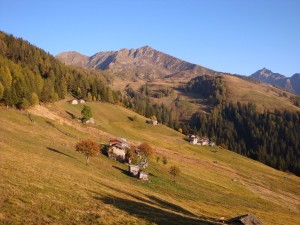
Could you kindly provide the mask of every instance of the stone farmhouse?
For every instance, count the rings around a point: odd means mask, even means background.
[[[118,138],[116,139],[112,139],[109,141],[108,156],[108,157],[113,158],[121,162],[125,162],[124,161],[126,157],[127,150],[130,146],[127,141],[126,139],[122,138]]]
[[[211,141],[210,141],[208,137],[201,137],[201,138],[196,135],[191,134],[191,135],[188,136],[189,142],[196,145],[207,146],[215,146],[215,143]]]

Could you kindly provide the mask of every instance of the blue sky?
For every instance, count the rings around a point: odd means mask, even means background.
[[[300,0],[294,0],[164,0],[114,0],[98,1],[86,0],[82,1],[56,0],[47,1],[21,0],[0,0],[0,30],[4,31],[27,40],[33,44],[55,55],[61,52],[74,50],[86,55],[92,55],[99,51],[112,50],[118,50],[122,48],[136,48],[147,45],[181,59],[219,71],[249,75],[264,67],[288,76],[300,71]]]

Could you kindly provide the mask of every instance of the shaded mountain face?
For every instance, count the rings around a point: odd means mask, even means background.
[[[266,83],[274,84],[296,94],[300,94],[300,74],[295,74],[291,77],[287,77],[281,74],[277,73],[273,73],[272,71],[265,68],[262,69],[249,76]]]
[[[56,57],[68,65],[79,66],[85,68],[91,68],[103,70],[109,69],[112,72],[127,77],[133,77],[137,79],[152,79],[163,78],[167,76],[172,76],[183,72],[188,74],[191,76],[195,75],[210,74],[214,72],[212,70],[190,63],[184,61],[169,55],[156,50],[148,46],[145,46],[137,49],[122,49],[118,51],[112,51],[100,52],[90,57],[85,56],[75,52],[65,52],[58,55]]]

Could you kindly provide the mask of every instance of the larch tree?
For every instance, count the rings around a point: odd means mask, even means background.
[[[152,147],[147,143],[142,143],[138,148],[140,149],[141,153],[145,155],[145,157],[148,157],[152,155],[154,151]]]
[[[100,145],[88,139],[86,140],[84,140],[76,144],[75,149],[77,151],[84,155],[85,155],[86,159],[86,164],[89,164],[90,157],[94,157],[98,155],[101,149]]]

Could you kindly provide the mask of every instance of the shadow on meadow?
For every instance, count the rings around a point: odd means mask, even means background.
[[[175,225],[181,225],[183,224],[187,225],[191,224],[191,225],[195,224],[200,225],[211,225],[218,224],[215,219],[211,218],[203,217],[192,217],[175,213],[168,210],[162,209],[155,205],[150,205],[146,203],[122,198],[118,197],[111,196],[109,197],[93,197],[96,199],[106,204],[109,204],[115,207],[128,213],[133,216],[141,218],[153,223],[160,225],[170,224]],[[172,210],[175,205],[167,203],[163,201],[156,198],[155,201],[157,201],[164,206],[168,206]],[[188,214],[193,215],[192,213],[188,212]],[[187,213],[187,211],[181,213]]]
[[[47,147],[47,149],[53,152],[64,155],[65,156],[75,159],[74,157],[70,155],[60,151],[51,147]]]
[[[110,194],[109,193],[107,197],[102,194],[92,191],[91,191],[94,196],[94,199],[98,200],[102,202],[113,206],[128,213],[133,216],[144,219],[152,223],[155,223],[159,225],[169,224],[176,225],[189,224],[208,225],[221,224],[217,219],[203,216],[198,216],[182,207],[169,202],[152,195],[148,195],[138,192],[144,196],[139,196],[127,191],[118,189],[118,188],[111,186],[101,184],[104,186],[119,193],[121,193],[127,196],[132,199],[126,199],[121,197],[117,197]]]

